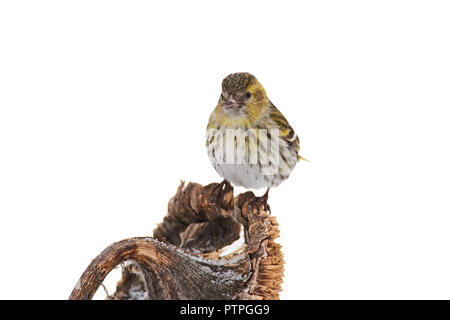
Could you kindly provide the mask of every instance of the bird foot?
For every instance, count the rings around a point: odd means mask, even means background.
[[[226,188],[229,183],[225,178],[223,181],[219,183],[215,186],[214,187],[214,193],[216,193],[219,199],[222,199],[224,194],[224,191],[228,188]]]
[[[259,209],[262,205],[264,210],[265,211],[270,212],[270,207],[267,202],[268,201],[268,197],[270,188],[268,188],[264,195],[256,198],[256,204]]]

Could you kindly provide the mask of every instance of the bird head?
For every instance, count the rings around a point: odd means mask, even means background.
[[[221,112],[224,116],[237,121],[245,119],[254,120],[258,119],[268,107],[269,103],[266,93],[263,87],[256,78],[256,77],[248,73],[233,73],[224,78],[222,85],[222,92],[217,107],[217,111]]]

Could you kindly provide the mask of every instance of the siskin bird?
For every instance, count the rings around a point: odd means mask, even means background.
[[[206,145],[209,157],[215,169],[224,179],[236,185],[254,189],[267,188],[265,199],[267,201],[268,192],[270,188],[278,185],[289,176],[299,160],[303,158],[299,155],[300,145],[298,137],[286,119],[268,98],[265,90],[256,77],[248,73],[234,73],[227,76],[222,83],[222,92],[216,107],[210,116],[206,136]]]

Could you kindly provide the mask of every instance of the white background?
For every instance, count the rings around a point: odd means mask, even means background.
[[[145,2],[141,1],[1,1],[0,12],[0,298],[66,299],[89,262],[109,244],[127,237],[149,235],[165,214],[167,203],[182,179],[205,184],[221,180],[208,161],[204,139],[207,120],[219,97],[221,79],[231,72],[248,71],[257,76],[278,108],[285,114],[301,139],[302,154],[312,162],[301,162],[287,181],[271,191],[269,204],[279,222],[286,265],[283,299],[369,299],[450,298],[450,172],[449,129],[450,113],[450,4],[445,1],[188,1]]]

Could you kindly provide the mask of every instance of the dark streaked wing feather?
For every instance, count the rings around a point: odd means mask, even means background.
[[[299,153],[300,147],[300,142],[298,137],[293,128],[292,128],[287,120],[279,110],[275,106],[271,101],[270,104],[270,117],[275,123],[279,129],[281,138],[286,141],[289,147],[295,150],[297,154]],[[300,156],[298,154],[298,159],[300,159]]]

